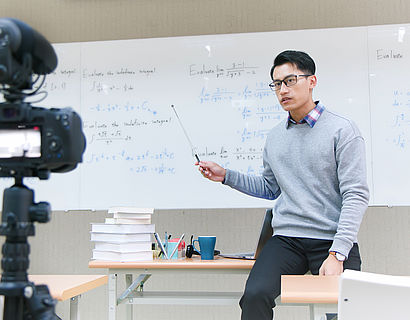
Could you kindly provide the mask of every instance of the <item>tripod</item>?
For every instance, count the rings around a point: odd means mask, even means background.
[[[52,320],[59,319],[54,312],[56,301],[52,298],[46,285],[36,285],[28,280],[27,270],[29,266],[29,260],[30,246],[27,240],[27,236],[33,236],[35,232],[33,222],[37,222],[44,223],[49,221],[51,209],[49,203],[45,202],[34,203],[34,191],[30,189],[23,184],[23,177],[15,177],[15,184],[11,187],[4,190],[2,217],[2,222],[0,226],[0,235],[6,235],[6,241],[3,245],[2,250],[3,258],[2,256],[1,264],[3,271],[0,284],[0,294],[5,296],[3,320],[27,320],[31,319]]]

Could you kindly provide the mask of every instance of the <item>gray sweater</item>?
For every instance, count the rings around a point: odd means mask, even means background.
[[[362,218],[368,204],[369,194],[366,177],[365,143],[356,125],[351,121],[325,109],[314,126],[310,127],[307,123],[286,125],[287,119],[272,129],[267,138],[263,155],[264,170],[262,176],[251,176],[227,169],[224,184],[249,195],[266,199],[277,199],[274,208],[274,217],[272,223],[274,235],[333,240],[330,251],[335,251],[347,256],[353,244],[357,239],[357,235]]]

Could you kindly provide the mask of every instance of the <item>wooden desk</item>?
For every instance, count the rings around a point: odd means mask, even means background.
[[[201,261],[199,256],[191,259],[171,260],[160,260],[137,262],[120,262],[92,261],[88,264],[90,268],[103,268],[108,269],[109,279],[109,320],[117,320],[117,306],[121,304],[127,304],[127,319],[132,319],[133,309],[132,304],[183,304],[206,305],[224,305],[237,304],[242,294],[242,292],[163,292],[137,291],[148,279],[152,275],[165,273],[170,274],[174,273],[193,274],[248,274],[253,265],[254,261],[250,260],[228,259],[217,256],[215,260],[205,261]],[[121,295],[117,296],[117,281],[120,275],[125,275],[126,289]],[[133,273],[140,274],[133,282]]]
[[[89,262],[89,268],[127,269],[153,269],[157,270],[184,269],[196,269],[217,270],[221,269],[240,270],[246,270],[249,272],[253,266],[254,260],[229,259],[216,256],[214,260],[201,260],[198,256],[190,259],[166,260],[161,259],[150,261],[122,262],[100,261],[96,260]]]
[[[208,261],[202,261],[197,257],[191,259],[173,260],[160,260],[136,262],[120,262],[92,261],[88,264],[90,268],[101,268],[108,269],[109,279],[109,320],[117,320],[117,306],[121,304],[127,304],[127,319],[132,319],[132,304],[185,304],[216,305],[237,304],[243,292],[160,292],[138,291],[151,275],[163,273],[170,274],[174,273],[195,274],[201,273],[212,274],[248,274],[254,264],[252,260],[229,259],[218,257],[214,260]],[[281,301],[277,301],[277,305],[309,305],[311,319],[320,319],[321,314],[327,311],[333,311],[335,304],[337,310],[338,277],[324,277],[305,275],[301,276],[282,276],[282,288]],[[124,275],[127,289],[121,294],[117,296],[117,283],[119,275]],[[132,273],[139,273],[137,279],[133,281]]]
[[[48,286],[51,296],[59,301],[70,299],[70,320],[80,320],[79,303],[79,297],[84,293],[107,283],[108,281],[108,276],[104,275],[29,275],[29,280],[35,283],[36,285],[41,284],[45,284]]]
[[[59,301],[70,299],[70,320],[80,320],[79,307],[79,299],[82,294],[88,291],[105,284],[108,282],[108,276],[104,275],[29,275],[29,281],[30,281],[37,285],[44,284],[48,286],[51,296]],[[2,297],[0,312],[0,318],[3,319],[3,307],[4,297]]]
[[[84,293],[107,283],[108,281],[108,275],[29,275],[29,280],[36,284],[46,284],[48,287],[51,295],[55,299],[62,301],[76,297]]]
[[[339,276],[325,276],[303,275],[283,275],[281,278],[281,303],[284,304],[309,304],[310,310],[310,318],[312,319],[319,320],[324,313],[328,312],[337,313],[337,307],[339,291]]]

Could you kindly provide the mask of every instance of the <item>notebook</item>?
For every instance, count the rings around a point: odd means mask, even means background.
[[[220,254],[219,256],[227,258],[240,259],[255,260],[258,256],[263,247],[270,238],[272,237],[273,233],[273,229],[271,224],[272,222],[272,209],[267,209],[261,230],[256,249],[254,253],[242,253],[224,254]]]

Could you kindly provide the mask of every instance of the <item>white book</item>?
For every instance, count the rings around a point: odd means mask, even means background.
[[[135,219],[151,219],[152,214],[146,214],[132,213],[128,213],[114,212],[113,214],[113,218],[118,218]]]
[[[92,259],[98,260],[113,261],[125,262],[134,261],[152,261],[153,259],[153,254],[152,250],[150,251],[133,252],[129,253],[123,253],[107,251],[99,251],[94,249]]]
[[[91,231],[93,232],[108,233],[154,233],[155,231],[155,225],[153,224],[112,224],[96,223],[92,223]]]
[[[135,242],[121,243],[99,242],[95,242],[95,250],[102,251],[108,251],[124,253],[129,252],[133,252],[148,251],[152,250],[152,245],[151,241],[147,242]]]
[[[108,209],[108,213],[118,213],[137,214],[150,214],[152,215],[154,211],[154,208],[143,208],[133,207],[120,206],[116,207],[111,207]]]
[[[151,218],[145,219],[124,218],[105,218],[105,224],[151,224]]]
[[[107,233],[101,233],[91,232],[91,241],[102,241],[116,243],[124,243],[140,241],[144,241],[146,242],[151,241],[151,234],[149,233],[131,233],[127,234],[121,233],[123,234]]]

